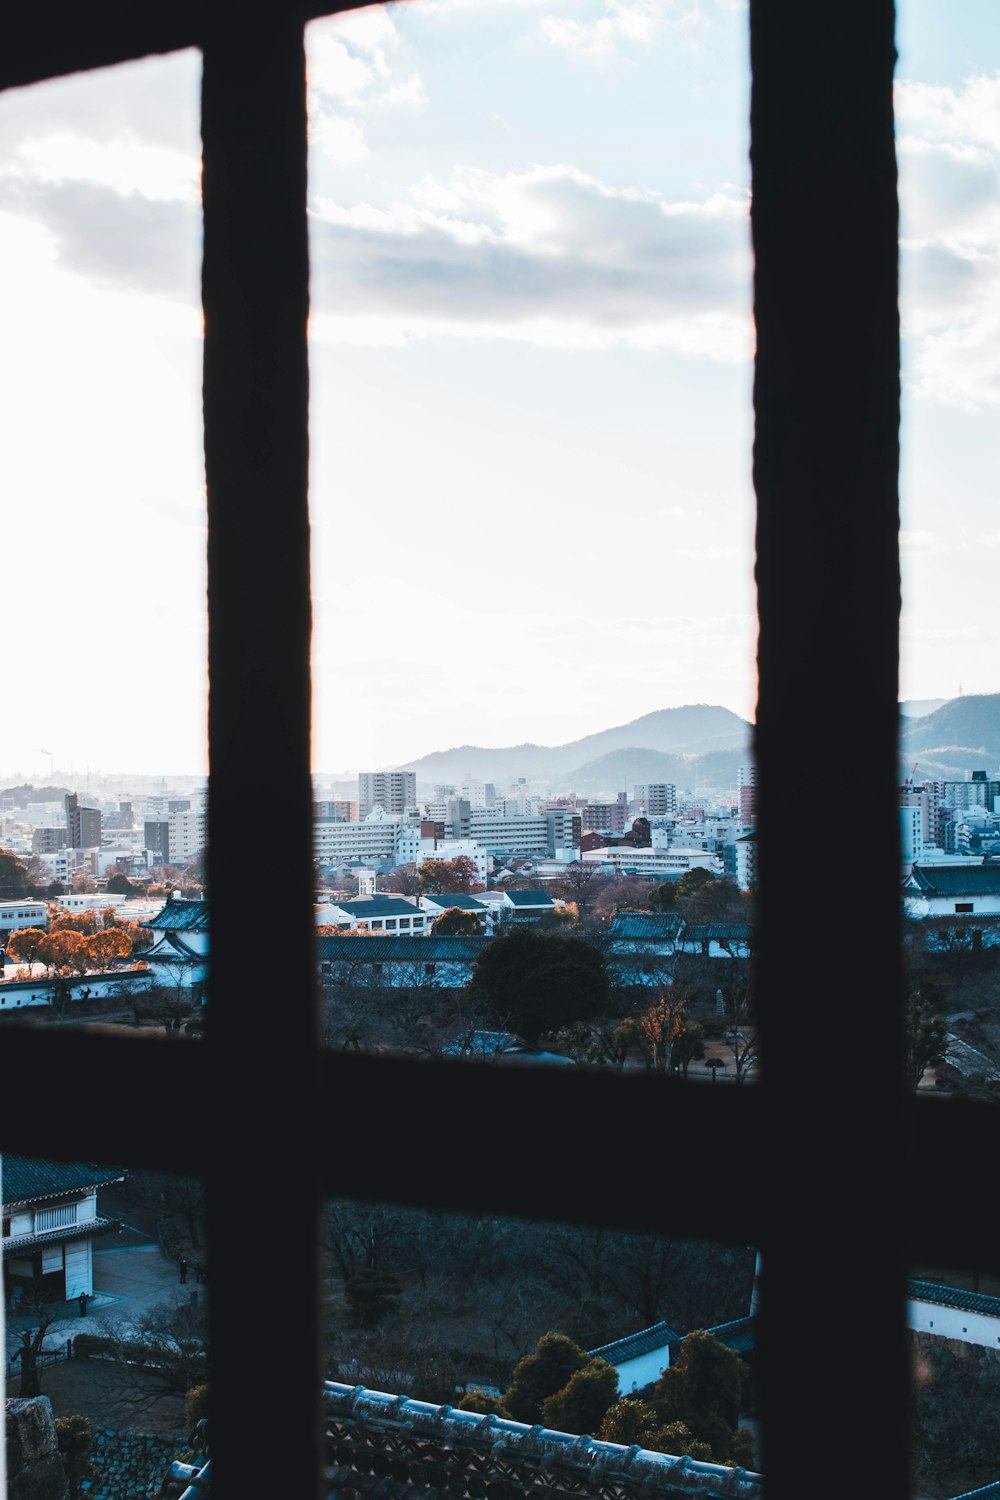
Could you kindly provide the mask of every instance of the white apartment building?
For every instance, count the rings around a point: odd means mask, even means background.
[[[681,848],[659,849],[618,846],[597,849],[585,852],[581,856],[583,862],[606,866],[617,874],[632,874],[660,879],[676,878],[695,868],[705,869],[717,877],[723,874],[723,862],[712,852],[702,849]]]
[[[321,865],[336,865],[359,862],[391,865],[400,862],[412,862],[397,860],[397,845],[403,825],[400,818],[383,817],[351,822],[317,819],[313,826],[314,855]]]
[[[511,814],[489,809],[471,812],[469,818],[469,834],[471,839],[492,855],[503,857],[511,856],[574,859],[578,848],[574,835],[576,816],[571,809],[557,808],[544,813],[526,814]]]
[[[207,840],[207,810],[202,806],[170,813],[168,817],[168,836],[169,864],[180,866],[194,862],[203,854]]]
[[[919,858],[923,849],[924,835],[923,809],[919,806],[906,806],[899,809],[901,836],[901,851],[903,865],[909,865]]]

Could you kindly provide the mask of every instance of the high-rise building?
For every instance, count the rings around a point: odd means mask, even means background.
[[[387,814],[401,814],[416,804],[416,778],[413,772],[382,771],[378,772],[360,772],[358,776],[358,816],[363,821],[376,805],[381,806]]]
[[[69,793],[65,796],[68,848],[93,848],[101,845],[102,815],[98,809],[81,805],[77,793]]]
[[[739,822],[744,829],[756,829],[757,806],[756,765],[743,765],[738,768],[737,777],[739,808]]]
[[[637,784],[634,788],[633,800],[638,810],[651,817],[666,817],[675,815],[677,811],[677,802],[676,785],[660,783],[658,784]]]

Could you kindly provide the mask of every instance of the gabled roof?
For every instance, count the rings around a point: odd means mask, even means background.
[[[206,955],[195,950],[172,930],[168,930],[163,937],[157,940],[149,949],[144,951],[142,956],[145,961],[155,959],[162,962],[177,959],[184,962],[188,962],[196,960],[204,962]]]
[[[449,909],[456,908],[460,910],[487,913],[490,909],[486,904],[470,895],[461,893],[451,894],[440,894],[428,895],[423,898],[426,903],[435,905],[443,911]]]
[[[383,937],[347,936],[321,934],[317,940],[320,960],[325,962],[344,961],[357,961],[377,963],[399,961],[416,963],[437,962],[473,962],[491,938],[479,935],[424,936],[420,934],[399,936],[392,934]]]
[[[612,920],[610,930],[612,937],[644,938],[664,940],[674,940],[684,925],[684,919],[679,913],[673,912],[662,913],[627,909],[623,909],[616,912]]]
[[[618,1367],[625,1362],[670,1346],[681,1341],[682,1336],[675,1331],[664,1321],[645,1329],[589,1351],[591,1357],[598,1357]]]
[[[371,897],[332,902],[336,908],[360,920],[368,920],[372,918],[394,917],[419,915],[420,909],[411,901],[399,895],[384,895],[379,894]]]
[[[1000,1297],[986,1295],[931,1282],[912,1280],[908,1283],[908,1296],[913,1300],[928,1302],[969,1312],[973,1312],[1000,1319]]]
[[[961,864],[936,866],[914,864],[903,889],[919,892],[930,897],[937,896],[947,898],[966,896],[1000,895],[1000,864],[984,864],[971,862]]]
[[[527,907],[537,906],[542,907],[547,907],[555,905],[552,899],[545,891],[529,890],[509,891],[505,893],[507,900],[516,906]]]
[[[86,1162],[57,1162],[25,1157],[3,1153],[0,1162],[3,1204],[11,1204],[93,1188],[101,1185],[124,1180],[125,1169],[100,1166]]]
[[[209,909],[207,901],[177,901],[169,900],[159,913],[147,921],[140,924],[143,928],[177,931],[187,930],[196,931],[207,931],[209,926]]]

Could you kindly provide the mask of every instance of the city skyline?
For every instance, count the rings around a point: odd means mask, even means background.
[[[325,773],[395,765],[452,744],[560,743],[664,707],[715,702],[750,720],[754,705],[753,528],[747,45],[745,7],[712,0],[698,8],[655,1],[416,4],[371,8],[310,26],[315,768]],[[7,716],[0,763],[35,777],[50,769],[198,774],[205,770],[204,470],[201,466],[197,54],[183,53],[12,92],[0,101],[4,327],[3,486],[12,497],[5,537],[7,605],[59,682]],[[1000,96],[998,20],[983,3],[946,17],[925,0],[901,6],[896,98],[902,209],[903,700],[989,692],[1000,686],[990,597],[999,530],[991,514],[1000,299]]]

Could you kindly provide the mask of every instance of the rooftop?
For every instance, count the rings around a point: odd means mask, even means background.
[[[368,920],[372,918],[413,916],[420,910],[411,899],[398,895],[376,894],[372,896],[332,902],[332,906],[360,920]]]
[[[339,1491],[375,1492],[385,1500],[404,1500],[415,1493],[442,1492],[444,1475],[454,1467],[456,1483],[474,1476],[478,1488],[473,1492],[512,1494],[560,1490],[582,1497],[612,1494],[642,1500],[678,1495],[716,1500],[759,1500],[763,1493],[763,1476],[749,1471],[598,1440],[367,1389],[327,1381],[323,1390],[329,1456],[328,1481]],[[389,1445],[397,1464],[375,1468],[373,1452]],[[442,1454],[447,1454],[447,1470],[440,1464]]]
[[[170,899],[157,914],[140,925],[146,928],[173,931],[207,931],[209,927],[209,911],[208,902],[201,900],[176,900]]]
[[[524,907],[552,907],[554,903],[551,897],[545,891],[531,890],[506,891],[505,895],[508,901],[515,906]]]
[[[125,1173],[123,1168],[105,1167],[87,1162],[55,1162],[4,1153],[0,1161],[3,1204],[11,1204],[80,1191],[123,1180]]]
[[[318,939],[319,956],[324,961],[356,960],[380,962],[389,961],[427,962],[444,961],[474,961],[490,938],[479,935],[426,936],[419,934],[389,935],[371,938],[331,934],[321,934]]]
[[[665,1322],[660,1322],[632,1335],[624,1337],[589,1351],[591,1355],[605,1360],[611,1364],[617,1366],[642,1355],[651,1353],[681,1341],[682,1336],[675,1331]]]
[[[455,908],[465,911],[480,912],[486,913],[489,909],[485,903],[470,895],[462,893],[440,893],[423,897],[425,903],[435,905],[443,910]]]
[[[614,914],[610,929],[613,937],[675,939],[684,924],[683,916],[675,912],[662,913],[628,909],[621,909]]]
[[[904,889],[931,896],[951,897],[967,895],[1000,895],[1000,864],[978,864],[970,861],[959,865],[913,865],[910,875],[904,884]]]
[[[936,1303],[936,1304],[969,1312],[973,1312],[1000,1319],[1000,1297],[967,1291],[942,1284],[916,1280],[911,1280],[908,1284],[908,1294],[911,1300]]]

